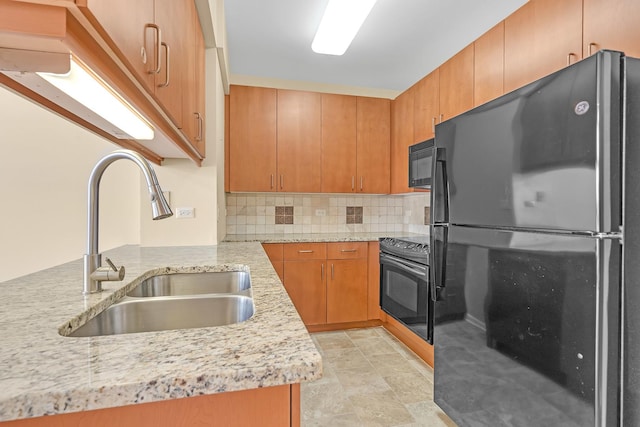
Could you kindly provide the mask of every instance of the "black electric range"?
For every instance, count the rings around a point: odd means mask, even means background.
[[[380,305],[384,311],[402,323],[419,336],[428,342],[432,344],[433,330],[432,318],[433,304],[430,297],[429,276],[429,236],[424,236],[398,237],[388,237],[380,239]]]

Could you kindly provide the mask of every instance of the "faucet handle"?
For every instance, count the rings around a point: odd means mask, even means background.
[[[109,258],[105,258],[105,260],[109,265],[109,267],[100,267],[95,270],[91,275],[91,279],[98,281],[120,281],[124,279],[125,274],[125,270],[124,265],[118,268]]]
[[[107,262],[114,272],[118,272],[118,269],[112,261],[107,257],[105,257],[105,261]]]

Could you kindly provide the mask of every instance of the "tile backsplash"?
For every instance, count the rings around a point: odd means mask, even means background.
[[[338,195],[316,194],[296,194],[276,195],[261,193],[226,193],[227,234],[322,233],[345,232],[405,232],[423,233],[429,230],[425,220],[429,202],[429,193],[402,195]]]

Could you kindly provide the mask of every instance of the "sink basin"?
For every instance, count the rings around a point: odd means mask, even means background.
[[[254,304],[252,298],[240,295],[198,295],[179,297],[160,297],[143,299],[127,298],[111,306],[70,334],[69,337],[84,337],[180,329],[219,326],[243,322],[249,319],[254,313]]]
[[[248,272],[240,271],[225,271],[221,272],[185,273],[167,274],[150,277],[137,286],[126,295],[134,297],[148,297],[165,296],[188,295],[222,293],[238,293],[249,290],[251,286],[250,275]]]

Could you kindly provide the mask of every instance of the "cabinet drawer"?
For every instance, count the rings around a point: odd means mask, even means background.
[[[284,260],[320,259],[326,259],[327,250],[326,252],[327,243],[293,243],[291,244],[284,244]]]
[[[330,259],[344,259],[367,258],[367,242],[341,242],[339,243],[328,243],[327,253],[328,251],[327,258]]]
[[[283,243],[263,243],[262,245],[270,261],[283,261]]]

